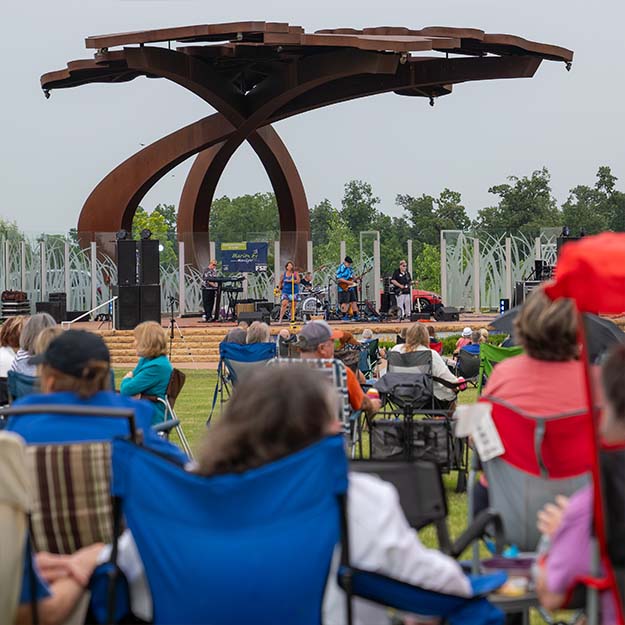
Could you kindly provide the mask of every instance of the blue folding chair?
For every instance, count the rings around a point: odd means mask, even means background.
[[[14,401],[23,397],[29,395],[39,392],[39,378],[31,376],[11,370],[7,371],[7,384],[10,401]]]
[[[350,624],[352,595],[359,595],[389,606],[420,614],[442,615],[452,623],[491,625],[503,623],[503,615],[483,597],[504,582],[505,575],[490,576],[473,581],[476,597],[461,598],[423,590],[380,575],[350,567],[345,506],[347,485],[347,461],[341,436],[325,439],[283,459],[243,473],[206,477],[189,473],[150,450],[127,440],[115,439],[112,454],[115,527],[119,529],[122,513],[131,531],[143,563],[153,602],[153,621],[155,625],[180,623],[222,625],[291,623],[317,625],[321,622],[323,596],[336,545],[342,544],[340,583],[346,591],[346,618]],[[114,622],[116,580],[112,578],[109,622]],[[111,566],[116,570],[116,540],[112,549]]]
[[[217,382],[215,387],[211,409],[206,424],[210,424],[219,396],[221,409],[225,400],[230,396],[233,387],[243,377],[256,367],[261,366],[276,356],[276,343],[255,343],[243,345],[234,343],[222,342],[219,347],[220,357],[217,370]]]

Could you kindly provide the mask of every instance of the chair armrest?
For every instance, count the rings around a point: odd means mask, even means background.
[[[451,548],[450,555],[455,558],[459,557],[466,548],[476,540],[482,538],[486,533],[487,527],[491,526],[494,528],[495,548],[497,554],[502,554],[505,545],[503,527],[503,523],[500,513],[491,508],[488,508],[477,515],[471,524],[454,543]]]
[[[166,421],[153,425],[151,429],[155,432],[167,433],[169,432],[180,424],[180,419],[171,419]]]

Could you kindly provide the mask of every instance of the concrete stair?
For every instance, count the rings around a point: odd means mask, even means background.
[[[217,363],[219,359],[219,345],[229,328],[223,327],[219,328],[182,328],[182,338],[176,329],[172,347],[172,361],[177,364],[196,363]],[[111,330],[100,331],[111,353],[112,363],[115,365],[136,363],[137,355],[134,346],[133,331]]]

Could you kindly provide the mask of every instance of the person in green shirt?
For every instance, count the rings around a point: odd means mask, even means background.
[[[167,347],[167,339],[165,330],[157,322],[150,321],[139,324],[134,331],[134,343],[139,359],[134,371],[126,373],[120,385],[120,394],[129,396],[145,395],[165,398],[173,368],[166,355]],[[165,408],[163,404],[155,401],[153,423],[163,422]]]

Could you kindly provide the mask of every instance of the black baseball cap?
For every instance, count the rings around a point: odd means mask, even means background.
[[[344,263],[345,262],[352,264],[353,262],[352,258],[350,256],[346,256],[344,259]]]
[[[74,377],[81,377],[83,370],[90,360],[102,361],[110,363],[110,353],[102,337],[91,332],[75,330],[67,330],[54,339],[49,345],[46,351],[29,359],[29,364],[46,364],[55,369]]]

